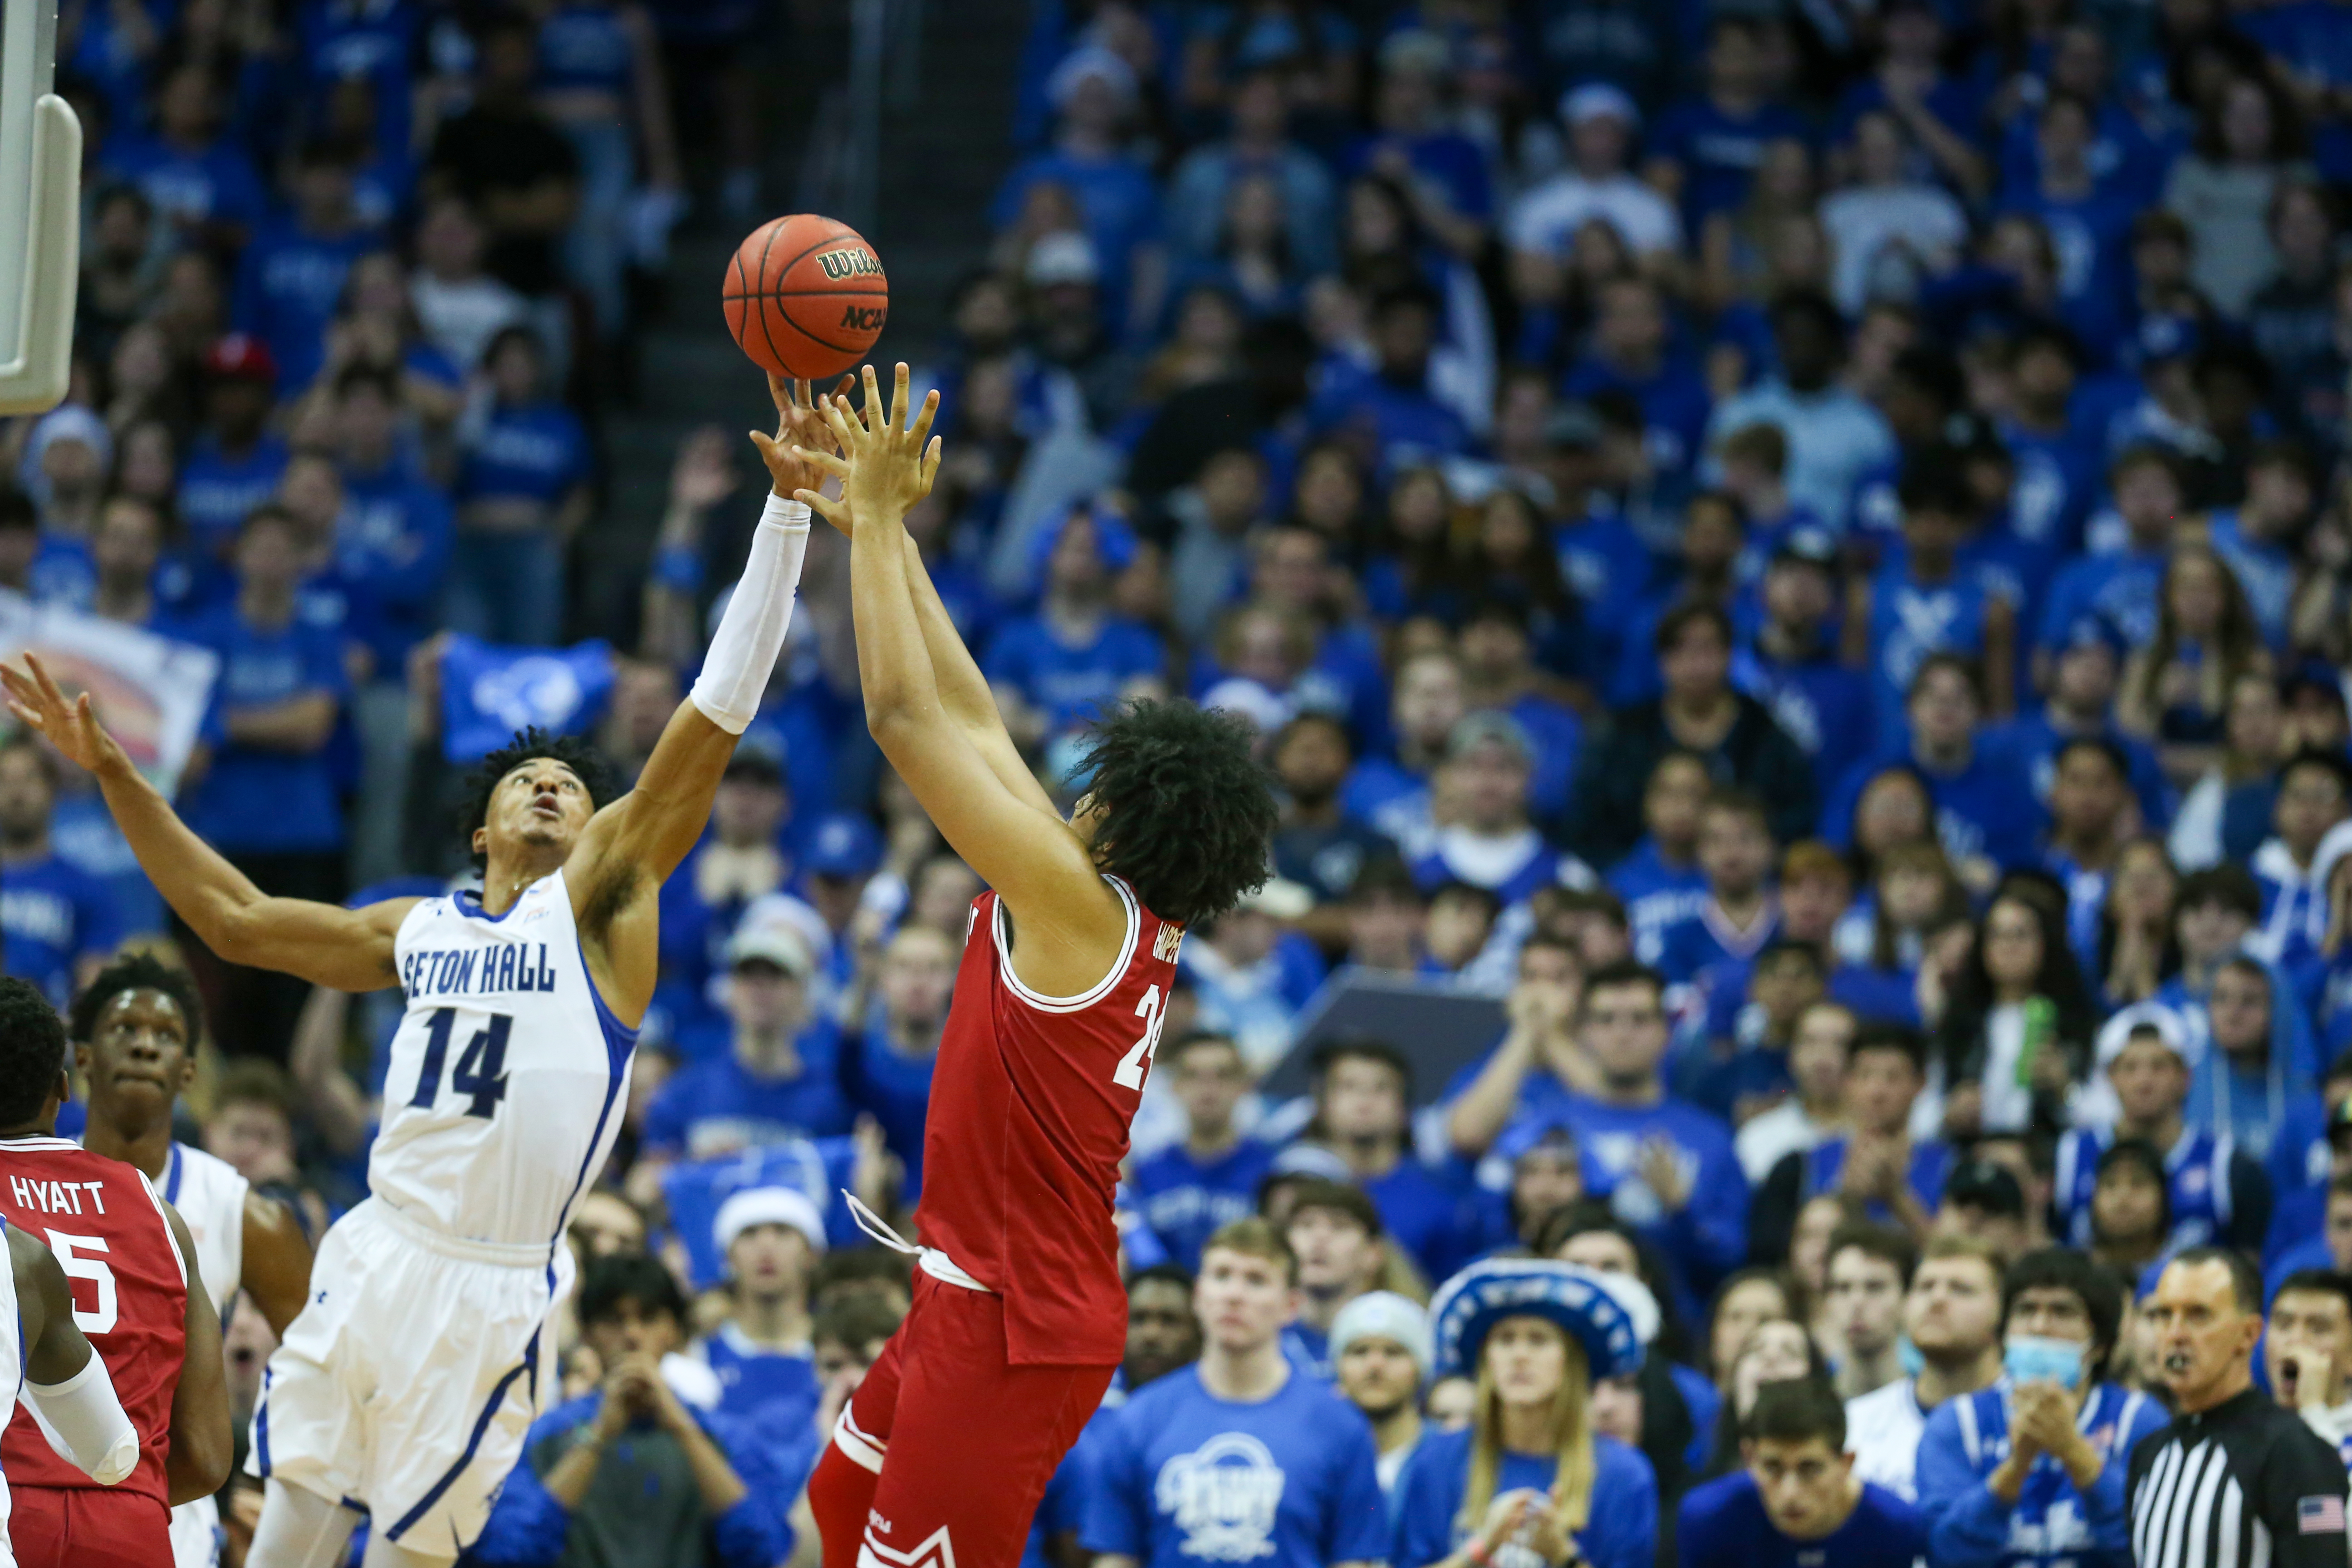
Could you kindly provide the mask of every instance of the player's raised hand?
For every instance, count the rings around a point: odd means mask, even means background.
[[[0,663],[0,686],[5,686],[8,708],[17,720],[47,739],[62,754],[93,773],[115,761],[128,761],[121,747],[97,721],[86,690],[68,700],[36,654],[26,651],[23,670]]]
[[[812,460],[818,453],[829,452],[835,447],[835,436],[823,418],[807,381],[791,381],[770,372],[767,382],[779,419],[773,437],[756,430],[748,434],[771,474],[773,495],[791,500],[801,489],[815,490],[824,483],[827,471]],[[834,396],[845,396],[852,383],[845,374],[835,388]]]
[[[936,390],[927,394],[919,409],[910,407],[908,366],[902,361],[896,367],[894,397],[886,405],[872,365],[863,367],[863,408],[855,408],[842,396],[821,397],[818,407],[831,428],[840,456],[803,450],[796,454],[843,480],[843,498],[835,502],[806,488],[796,496],[845,531],[871,517],[896,527],[909,510],[929,493],[940,463],[941,443],[929,434],[939,406]]]

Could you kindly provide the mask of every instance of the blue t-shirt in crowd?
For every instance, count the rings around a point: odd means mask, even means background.
[[[1339,1563],[1377,1563],[1387,1555],[1388,1536],[1370,1425],[1328,1384],[1293,1370],[1281,1387],[1265,1400],[1246,1404],[1220,1399],[1204,1388],[1197,1364],[1167,1374],[1134,1394],[1101,1434],[1095,1490],[1086,1510],[1081,1542],[1089,1552],[1134,1557],[1147,1568],[1199,1568],[1204,1564],[1264,1563],[1266,1568],[1326,1568]]]
[[[1931,1213],[1941,1205],[1943,1186],[1955,1160],[1952,1147],[1939,1140],[1913,1141],[1906,1173],[1907,1184],[1922,1207]],[[1801,1154],[1804,1172],[1801,1194],[1804,1199],[1837,1190],[1850,1142],[1850,1134],[1837,1133]],[[1895,1215],[1884,1205],[1873,1199],[1869,1206],[1870,1217],[1881,1223],[1893,1223]]]
[[[561,404],[548,402],[497,409],[462,456],[455,493],[459,503],[482,499],[529,499],[552,507],[590,478],[590,454],[585,433],[576,415]]]
[[[2021,540],[2060,555],[2078,548],[2091,507],[2105,489],[2104,456],[2097,444],[2070,429],[2054,434],[2032,431],[2010,421],[2000,428],[2017,471],[2011,498],[2010,526]]]
[[[299,753],[230,742],[223,738],[206,772],[182,801],[181,813],[191,827],[215,847],[231,853],[289,853],[335,850],[345,842],[345,826],[330,745]],[[193,638],[212,648],[222,660],[213,699],[221,719],[236,710],[267,708],[317,692],[341,701],[348,687],[341,633],[298,617],[282,630],[253,627],[232,605],[193,626]]]
[[[1745,114],[1730,114],[1707,98],[1698,97],[1668,107],[1647,139],[1649,155],[1675,160],[1684,170],[1683,201],[1687,220],[1696,225],[1715,213],[1728,211],[1743,203],[1770,142],[1786,139],[1811,144],[1811,128],[1801,115],[1783,105],[1766,103]]]
[[[1796,661],[1775,658],[1752,643],[1734,654],[1732,684],[1764,705],[1780,727],[1812,763],[1817,792],[1826,798],[1851,767],[1872,750],[1874,738],[1874,719],[1869,685],[1862,674],[1845,665],[1826,638],[1814,657]]]
[[[1676,1292],[1687,1321],[1698,1321],[1697,1304],[1722,1277],[1745,1261],[1748,1188],[1725,1121],[1702,1109],[1670,1096],[1650,1106],[1618,1106],[1565,1090],[1549,1077],[1528,1079],[1515,1122],[1531,1131],[1539,1121],[1567,1127],[1582,1152],[1588,1191],[1608,1201],[1615,1214],[1665,1253],[1675,1272]],[[1690,1194],[1680,1212],[1669,1212],[1638,1173],[1642,1147],[1654,1136],[1669,1145]]]
[[[907,1167],[907,1196],[919,1190],[925,1127],[937,1053],[909,1057],[888,1041],[885,1022],[878,1016],[853,1041],[845,1042],[843,1085],[855,1109],[871,1113],[883,1130],[887,1144]]]
[[[1122,688],[1135,678],[1161,674],[1166,658],[1160,637],[1142,623],[1117,616],[1106,616],[1088,641],[1075,645],[1065,642],[1043,616],[1013,618],[1001,626],[984,661],[988,679],[1008,684],[1046,714],[1054,730],[1066,729],[1109,710]]]
[[[1942,651],[1979,658],[1985,650],[1985,626],[1993,595],[1981,576],[1957,567],[1944,582],[1921,583],[1911,571],[1906,551],[1891,552],[1871,584],[1870,665],[1877,734],[1882,744],[1906,731],[1906,706],[1911,682],[1927,656]]]
[[[1694,860],[1678,867],[1667,863],[1654,837],[1645,836],[1624,858],[1608,871],[1603,880],[1625,905],[1636,956],[1654,966],[1658,963],[1664,932],[1699,909],[1706,900],[1706,880]]]
[[[2157,628],[2158,589],[2168,558],[2167,551],[2129,551],[2078,556],[2060,567],[2042,604],[2036,637],[2038,647],[2053,650],[2066,644],[2078,622],[2089,616],[2104,620],[2127,647],[2143,647],[2153,638]]]
[[[1910,1564],[1927,1555],[1927,1536],[1918,1511],[1892,1492],[1865,1482],[1861,1499],[1843,1524],[1822,1540],[1799,1542],[1784,1535],[1771,1523],[1755,1480],[1742,1469],[1702,1485],[1685,1496],[1678,1511],[1676,1546],[1679,1568],[1882,1568]]]
[[[51,853],[38,858],[0,868],[0,972],[33,983],[60,1011],[68,1005],[76,989],[75,966],[85,958],[108,956],[123,938],[122,925],[104,882]]]
[[[679,1071],[657,1090],[646,1113],[644,1142],[648,1152],[698,1159],[794,1137],[822,1139],[849,1132],[853,1117],[836,1082],[836,1059],[842,1043],[838,1024],[821,1018],[804,1028],[795,1042],[801,1066],[797,1076],[773,1079],[752,1072],[730,1052]]]
[[[807,1350],[780,1351],[754,1344],[730,1321],[723,1324],[702,1343],[703,1357],[720,1384],[719,1410],[739,1419],[771,1418],[786,1427],[813,1423],[822,1394],[812,1355]]]
[[[378,473],[363,474],[347,468],[342,474],[347,502],[338,521],[336,564],[359,601],[358,626],[376,660],[376,679],[403,679],[407,650],[434,629],[434,608],[446,572],[455,531],[450,502],[440,489],[395,462]]]
[[[250,451],[234,458],[225,453],[209,434],[194,443],[182,464],[175,505],[181,520],[201,549],[210,554],[223,553],[247,515],[276,494],[289,460],[289,448],[280,437],[264,435]]]
[[[1461,1430],[1428,1433],[1406,1462],[1398,1480],[1394,1542],[1389,1559],[1392,1568],[1424,1568],[1449,1556],[1468,1536],[1460,1518],[1470,1469],[1472,1433]],[[1587,1526],[1574,1537],[1583,1558],[1593,1568],[1651,1568],[1654,1559],[1659,1501],[1654,1474],[1647,1458],[1609,1436],[1594,1436],[1594,1474]],[[1556,1479],[1558,1457],[1507,1451],[1501,1454],[1496,1494],[1525,1489],[1546,1492]],[[1495,1553],[1496,1568],[1531,1568],[1541,1561],[1514,1543]]]
[[[1710,894],[1682,917],[1661,930],[1654,965],[1673,985],[1688,983],[1724,963],[1751,962],[1777,932],[1780,924],[1777,906],[1769,906],[1743,931],[1732,927]]]
[[[160,138],[125,129],[108,137],[99,158],[100,170],[139,187],[161,216],[185,224],[216,223],[251,229],[262,220],[269,206],[266,189],[249,159],[225,137],[194,153],[174,149]]]
[[[1666,472],[1687,470],[1699,455],[1714,399],[1698,367],[1687,359],[1668,355],[1647,375],[1636,376],[1593,355],[1571,364],[1562,382],[1563,395],[1585,401],[1602,392],[1622,392],[1635,399],[1644,420],[1644,443],[1652,460]]]
[[[2126,1488],[2131,1449],[2140,1439],[2169,1424],[2168,1412],[2147,1394],[2101,1383],[2088,1391],[2077,1425],[2103,1463],[2098,1479],[2088,1489],[2079,1489],[2063,1464],[2045,1452],[2034,1458],[2013,1505],[1995,1498],[1985,1481],[2009,1458],[2009,1387],[2006,1378],[1993,1387],[1948,1401],[1929,1415],[1920,1439],[1916,1462],[1917,1512],[1928,1532],[1932,1562],[2003,1568],[2058,1568],[2078,1564],[2123,1564],[2130,1561]]]
[[[1197,1272],[1204,1242],[1222,1226],[1255,1214],[1257,1185],[1272,1169],[1276,1150],[1266,1143],[1244,1137],[1223,1154],[1203,1163],[1179,1143],[1135,1164],[1128,1184],[1137,1210],[1173,1259]]]
[[[382,242],[365,230],[333,236],[311,235],[290,217],[267,226],[247,246],[240,260],[235,286],[234,319],[236,328],[266,342],[278,365],[281,395],[299,391],[314,379],[323,360],[326,329],[334,318],[351,265]]]

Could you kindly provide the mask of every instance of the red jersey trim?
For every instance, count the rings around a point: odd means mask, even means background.
[[[1089,990],[1071,997],[1054,997],[1042,994],[1023,984],[1013,971],[1011,952],[1003,924],[1004,908],[1001,893],[996,900],[992,916],[992,935],[999,961],[998,968],[1006,984],[1019,999],[1038,1011],[1055,1014],[1076,1013],[1096,1005],[1110,993],[1126,974],[1134,959],[1140,931],[1140,905],[1130,889],[1120,879],[1105,873],[1104,879],[1117,890],[1126,909],[1127,927],[1121,952],[1107,974]]]

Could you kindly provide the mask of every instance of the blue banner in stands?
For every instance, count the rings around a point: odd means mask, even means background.
[[[614,680],[614,662],[611,645],[597,639],[565,648],[495,647],[462,635],[449,637],[441,663],[441,701],[445,753],[450,762],[468,764],[507,742],[517,732],[533,724],[554,734],[583,730],[600,716]]]

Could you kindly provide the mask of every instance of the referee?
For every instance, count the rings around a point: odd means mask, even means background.
[[[2252,1355],[2262,1331],[2262,1284],[2252,1265],[2232,1250],[2201,1247],[2182,1251],[2166,1266],[2146,1311],[2154,1334],[2158,1367],[2178,1415],[2172,1424],[2144,1437],[2129,1457],[2127,1500],[2133,1560],[2143,1568],[2176,1568],[2184,1563],[2220,1568],[2345,1568],[2347,1472],[2343,1462],[2294,1415],[2265,1398],[2252,1385]]]

